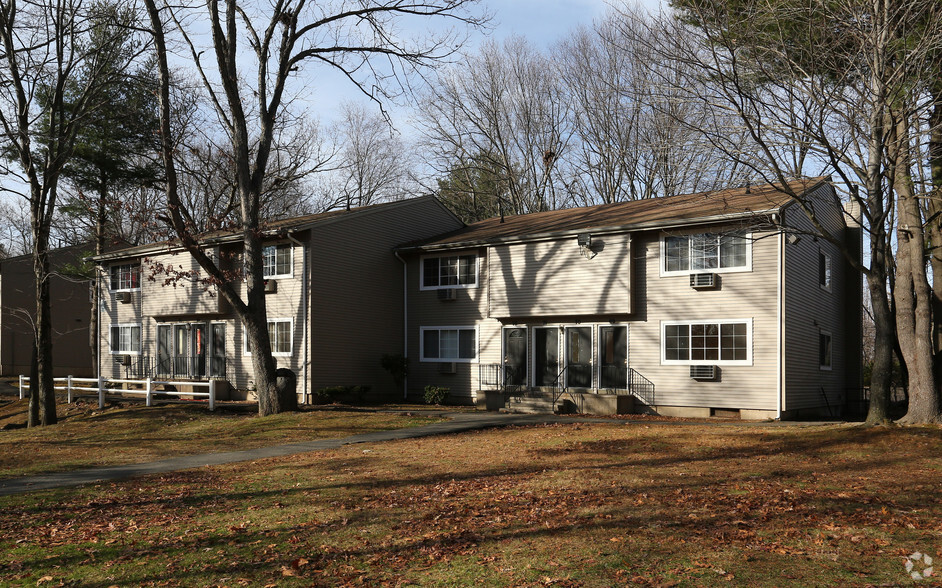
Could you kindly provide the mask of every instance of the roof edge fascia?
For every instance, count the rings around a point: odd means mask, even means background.
[[[586,232],[596,235],[616,234],[642,230],[659,229],[669,229],[701,225],[747,218],[757,217],[780,212],[787,202],[777,207],[763,210],[703,217],[674,222],[652,221],[605,227],[577,229],[534,234],[503,238],[497,238],[396,248],[395,250],[404,253],[455,249],[547,241],[576,236]]]

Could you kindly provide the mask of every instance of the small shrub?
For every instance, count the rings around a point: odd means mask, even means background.
[[[429,385],[425,387],[424,399],[427,404],[431,404],[442,405],[449,395],[450,389],[445,387]]]
[[[370,390],[370,386],[363,386],[358,385],[354,386],[335,386],[322,388],[315,391],[315,396],[322,402],[336,402],[342,400],[347,400],[362,401],[364,397]]]
[[[408,373],[408,358],[400,354],[384,354],[381,359],[381,364],[384,370],[390,373],[397,387],[401,387]]]

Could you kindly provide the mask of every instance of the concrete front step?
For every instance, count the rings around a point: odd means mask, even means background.
[[[536,397],[512,397],[508,399],[505,406],[500,412],[528,414],[552,414],[554,410],[553,400],[552,396]]]

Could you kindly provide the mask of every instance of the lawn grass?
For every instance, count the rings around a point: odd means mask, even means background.
[[[148,477],[118,483],[0,498],[0,583],[32,585],[134,586],[405,586],[613,586],[617,585],[752,586],[851,586],[912,584],[903,564],[914,551],[942,556],[942,432],[939,428],[765,427],[610,423],[517,428],[347,447],[341,449]]]
[[[347,436],[375,431],[416,426],[438,421],[439,417],[407,416],[377,412],[324,409],[282,414],[260,419],[251,407],[218,405],[216,412],[210,412],[204,403],[167,404],[150,407],[138,403],[110,406],[100,411],[96,403],[77,403],[72,405],[60,404],[58,412],[61,421],[55,426],[30,429],[17,428],[0,431],[0,479],[47,472],[63,471],[87,467],[145,462],[189,454],[220,452]],[[25,422],[26,400],[6,404],[0,408],[0,419]]]

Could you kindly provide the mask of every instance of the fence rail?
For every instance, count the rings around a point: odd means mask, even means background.
[[[105,394],[109,392],[120,392],[121,394],[142,395],[146,397],[146,406],[152,406],[154,394],[166,392],[154,390],[156,386],[162,385],[202,387],[206,388],[205,392],[194,391],[181,393],[190,396],[207,398],[210,411],[215,410],[216,392],[218,380],[186,381],[170,381],[156,380],[149,377],[142,380],[131,379],[95,378],[79,378],[71,376],[64,377],[53,378],[55,391],[67,391],[68,402],[72,404],[74,391],[93,392],[98,394],[99,408],[104,408]],[[19,398],[23,399],[30,386],[30,377],[20,375],[19,380]],[[108,384],[139,385],[143,389],[123,388],[110,388]],[[94,386],[82,385],[83,384],[94,384]]]

